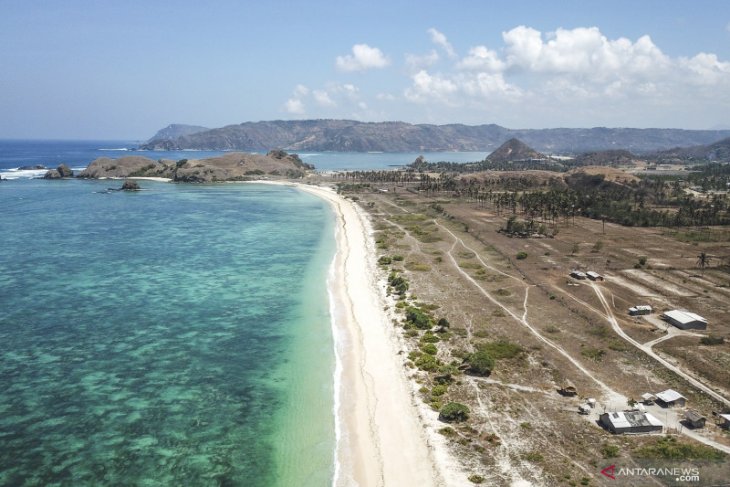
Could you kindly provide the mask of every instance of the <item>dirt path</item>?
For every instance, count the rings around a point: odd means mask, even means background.
[[[525,327],[542,342],[557,351],[583,373],[598,385],[610,399],[610,402],[621,400],[625,403],[628,399],[615,391],[595,376],[578,361],[569,354],[561,347],[541,334],[535,327],[531,325],[527,319],[527,306],[528,294],[527,290],[528,286],[519,279],[513,276],[508,276],[521,282],[525,287],[524,311],[522,316],[517,315],[514,311],[509,308],[496,299],[473,278],[467,273],[459,267],[451,249],[447,254],[455,269],[484,296],[495,305],[499,307],[506,313],[516,321]],[[456,241],[460,242],[465,249],[479,255],[476,251],[468,246],[449,229],[440,224],[436,224],[442,228]],[[488,268],[495,269],[492,265]],[[507,275],[505,272],[499,271],[501,273]]]
[[[615,332],[623,339],[653,358],[665,367],[683,378],[699,389],[718,401],[730,406],[730,401],[678,367],[673,365],[655,353],[650,347],[640,343],[633,339],[621,329],[615,316],[600,288],[594,281],[591,285],[602,304],[607,315],[608,320]]]

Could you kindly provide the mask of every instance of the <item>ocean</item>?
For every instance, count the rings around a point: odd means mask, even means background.
[[[0,141],[0,186],[0,485],[67,485],[330,486],[335,467],[334,379],[335,362],[326,280],[335,250],[333,213],[324,201],[294,188],[256,184],[185,185],[143,181],[140,193],[107,192],[119,182],[82,180],[40,181],[44,170],[17,170],[21,166],[66,164],[79,170],[97,157],[137,154],[128,142]],[[419,154],[322,154],[301,154],[320,169],[383,169],[410,162]],[[139,152],[149,158],[206,158],[218,152]],[[476,153],[439,153],[446,160],[479,160]]]
[[[117,158],[130,155],[143,156],[155,160],[163,158],[172,160],[189,159],[200,159],[220,155],[226,153],[221,151],[139,151],[134,149],[140,143],[131,141],[106,141],[0,140],[0,176],[7,179],[18,178],[41,177],[46,171],[36,170],[17,171],[20,167],[40,165],[53,169],[63,162],[73,169],[81,170],[98,157]],[[376,170],[391,169],[411,163],[421,154],[430,162],[448,161],[453,162],[473,162],[483,160],[490,152],[424,152],[378,153],[306,152],[299,154],[303,161],[314,164],[317,170],[325,171],[340,170]]]

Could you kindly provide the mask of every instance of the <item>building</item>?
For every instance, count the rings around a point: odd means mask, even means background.
[[[661,317],[678,328],[685,330],[686,329],[692,329],[705,330],[707,327],[707,320],[697,314],[681,310],[673,310],[665,312]]]
[[[570,397],[578,395],[577,394],[577,390],[575,386],[570,382],[565,382],[558,391],[561,395]]]
[[[616,412],[607,412],[600,415],[600,420],[601,424],[614,434],[644,433],[660,432],[664,429],[662,423],[656,418],[648,412],[636,411],[620,411]]]
[[[604,281],[604,277],[601,275],[593,271],[588,271],[586,274],[589,279],[593,281]]]
[[[656,399],[654,395],[650,393],[645,393],[641,395],[642,399],[642,402],[646,405],[652,405]]]
[[[695,410],[689,410],[685,412],[685,418],[686,424],[692,428],[702,428],[705,426],[706,418],[699,413]]]
[[[653,310],[651,306],[647,305],[639,305],[637,306],[631,307],[628,309],[629,315],[634,316],[651,314]]]
[[[656,402],[660,405],[666,407],[672,407],[676,406],[683,407],[686,405],[686,398],[676,391],[670,389],[655,394],[656,398]]]
[[[587,278],[587,276],[586,274],[582,272],[577,270],[573,270],[572,272],[571,270],[570,276],[576,279],[583,280]]]

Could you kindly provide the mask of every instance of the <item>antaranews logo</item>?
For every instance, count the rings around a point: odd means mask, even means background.
[[[618,476],[623,477],[667,477],[671,478],[676,482],[700,482],[700,473],[698,467],[680,468],[676,467],[670,468],[657,468],[651,467],[647,468],[637,467],[623,467],[617,468],[615,464],[602,469],[600,473],[609,479],[616,480]]]
[[[610,465],[612,466],[607,467],[602,470],[601,469],[601,474],[613,480],[615,480],[616,479],[615,474],[615,465]]]

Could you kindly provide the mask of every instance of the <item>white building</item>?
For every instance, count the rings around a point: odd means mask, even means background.
[[[615,434],[630,433],[642,433],[661,432],[663,429],[663,424],[656,418],[648,412],[636,411],[620,411],[616,412],[607,412],[600,415],[600,422],[610,431]]]
[[[666,406],[669,407],[677,406],[684,407],[686,403],[686,398],[676,391],[671,389],[666,390],[655,394],[657,402]]]
[[[672,310],[664,313],[662,317],[667,321],[678,328],[683,329],[694,329],[705,330],[707,327],[707,320],[701,316],[691,312],[682,310]]]
[[[651,306],[647,305],[640,305],[632,307],[628,308],[629,314],[630,316],[646,315],[651,314],[653,310]]]

